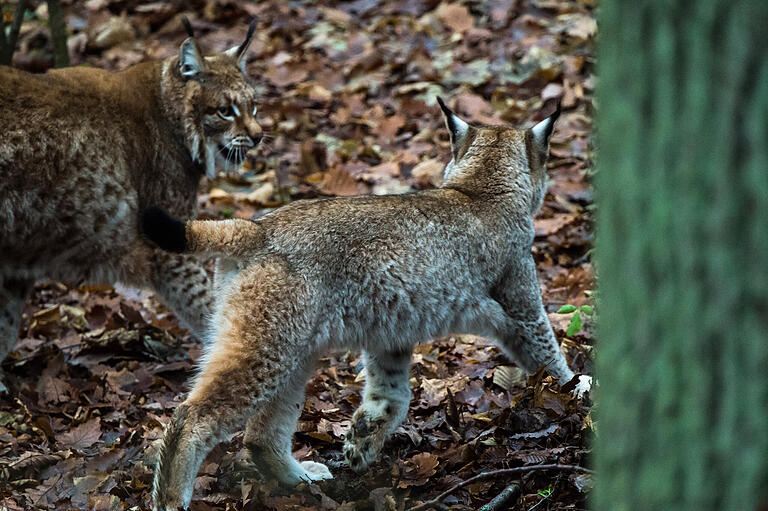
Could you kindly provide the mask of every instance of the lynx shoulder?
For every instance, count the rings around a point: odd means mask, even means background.
[[[218,296],[214,337],[189,394],[177,411],[162,441],[154,486],[154,510],[167,510],[189,505],[195,475],[207,451],[238,428],[245,426],[245,441],[258,468],[288,485],[332,477],[327,467],[317,462],[298,463],[291,455],[291,439],[302,403],[306,381],[317,358],[328,349],[343,347],[363,350],[367,373],[363,402],[355,414],[344,446],[349,466],[360,472],[373,462],[388,437],[405,417],[410,398],[409,369],[414,344],[452,333],[481,335],[495,339],[503,350],[529,372],[544,366],[564,384],[574,377],[559,347],[544,309],[531,251],[534,212],[540,207],[547,183],[545,166],[550,135],[559,112],[528,130],[469,125],[441,103],[451,137],[453,158],[444,170],[444,183],[439,189],[395,196],[342,198],[295,202],[256,221],[180,222],[155,209],[144,212],[142,224],[146,234],[163,248],[179,252],[218,255],[227,274]],[[579,390],[585,390],[590,382],[584,377]]]
[[[217,166],[226,169],[238,167],[248,150],[260,143],[262,131],[255,119],[256,96],[245,74],[245,56],[253,34],[253,25],[244,43],[224,53],[203,57],[193,36],[181,43],[179,54],[165,60],[141,64],[116,73],[90,68],[67,68],[36,75],[0,66],[0,269],[0,361],[6,356],[15,342],[23,306],[35,280],[44,277],[76,282],[81,280],[116,281],[154,288],[189,326],[201,334],[212,299],[208,278],[200,263],[192,257],[166,254],[139,239],[137,226],[139,209],[154,204],[187,219],[195,215],[197,186],[203,174],[212,177]]]

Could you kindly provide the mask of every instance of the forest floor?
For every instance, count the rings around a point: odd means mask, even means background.
[[[201,185],[201,218],[256,217],[290,201],[321,196],[398,193],[437,186],[451,150],[435,98],[439,94],[463,117],[480,122],[527,125],[548,115],[559,98],[564,108],[553,137],[550,164],[551,186],[536,220],[535,255],[545,302],[553,327],[574,370],[591,374],[592,318],[582,313],[583,329],[565,336],[574,314],[556,314],[563,305],[590,305],[593,286],[590,172],[595,23],[592,0],[508,0],[441,2],[434,0],[269,2],[222,0],[155,2],[91,0],[64,3],[71,61],[117,70],[139,62],[172,56],[185,36],[179,16],[189,16],[204,52],[220,51],[240,43],[253,16],[258,17],[257,39],[252,46],[248,66],[260,99],[258,119],[270,136],[239,172]],[[200,343],[179,327],[173,315],[148,292],[97,285],[68,286],[50,281],[39,285],[26,308],[19,342],[2,367],[11,393],[0,397],[0,508],[9,510],[52,509],[145,509],[150,497],[154,446],[182,397],[201,351]],[[328,463],[336,479],[287,491],[264,479],[248,465],[241,434],[215,448],[203,463],[195,487],[192,510],[266,509],[275,510],[406,510],[481,472],[546,463],[589,466],[589,440],[593,430],[588,399],[576,399],[541,372],[528,379],[484,338],[451,336],[416,348],[411,375],[413,397],[407,420],[385,447],[380,460],[365,475],[354,474],[344,465],[341,447],[365,379],[358,352],[334,353],[323,359],[308,386],[307,399],[294,440],[295,457]],[[590,486],[588,474],[552,468],[484,480],[455,491],[442,502],[452,509],[476,509],[516,481],[522,491],[500,509],[529,510],[584,509]],[[41,4],[24,23],[14,64],[38,72],[52,66],[45,5]]]

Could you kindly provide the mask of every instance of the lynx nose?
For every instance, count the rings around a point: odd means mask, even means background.
[[[261,141],[263,137],[263,131],[259,124],[254,121],[246,126],[247,132],[248,132],[248,136],[252,142],[254,146],[258,145]]]

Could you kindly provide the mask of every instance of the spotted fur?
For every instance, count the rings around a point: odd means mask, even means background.
[[[304,385],[318,354],[338,347],[362,349],[368,373],[362,406],[356,411],[343,449],[351,467],[360,472],[373,462],[388,436],[405,417],[410,397],[409,378],[410,357],[414,344],[452,333],[483,335],[494,339],[529,372],[544,366],[564,384],[573,378],[545,314],[530,248],[534,237],[533,214],[540,206],[546,185],[545,162],[551,129],[525,130],[470,126],[444,107],[455,156],[446,168],[440,189],[395,196],[361,197],[297,201],[256,221],[187,222],[184,228],[184,251],[220,255],[227,281],[219,290],[214,326],[215,344],[210,346],[184,405],[190,408],[190,432],[174,452],[173,463],[162,465],[155,474],[156,481],[170,481],[159,490],[154,510],[166,510],[189,505],[189,496],[201,458],[218,438],[224,438],[246,424],[246,443],[259,466],[285,484],[329,478],[331,472],[316,462],[300,464],[291,457],[291,439],[304,397]],[[179,235],[182,226],[167,217],[153,215],[159,221],[153,235],[161,242],[165,228]]]
[[[182,218],[195,217],[198,183],[204,174],[213,177],[215,166],[229,170],[239,167],[247,151],[261,141],[261,129],[255,119],[255,93],[244,72],[246,51],[253,29],[244,43],[227,52],[203,58],[193,37],[183,41],[179,54],[165,60],[140,64],[118,73],[83,67],[59,69],[38,76],[0,65],[0,277],[0,362],[14,345],[24,303],[35,280],[44,277],[73,282],[84,281],[119,282],[154,289],[197,335],[204,335],[213,300],[208,276],[196,257],[170,254],[151,246],[138,236],[138,211],[155,204]]]

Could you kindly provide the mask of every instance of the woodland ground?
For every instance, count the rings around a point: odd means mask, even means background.
[[[564,304],[589,305],[592,287],[590,192],[592,97],[594,82],[593,46],[596,29],[592,1],[518,0],[440,3],[434,0],[271,2],[255,3],[227,0],[148,2],[92,0],[65,3],[71,61],[117,70],[144,60],[173,55],[184,36],[179,16],[189,16],[205,52],[219,51],[241,42],[252,16],[260,20],[248,67],[261,99],[258,118],[270,137],[238,175],[222,177],[200,188],[201,218],[256,217],[288,201],[322,196],[401,192],[436,186],[450,147],[434,97],[440,94],[466,119],[526,125],[549,114],[560,97],[564,109],[553,138],[550,164],[552,183],[536,223],[535,255],[547,309],[574,370],[591,373],[591,317],[579,333],[565,337],[571,316],[554,313]],[[4,509],[144,509],[149,499],[154,444],[183,395],[201,347],[149,293],[98,285],[68,286],[48,281],[39,285],[27,307],[18,345],[3,366],[11,393],[0,398],[0,506]],[[364,381],[359,353],[336,353],[323,360],[308,387],[308,397],[294,441],[296,457],[327,462],[336,478],[331,482],[285,491],[262,479],[248,464],[240,435],[214,449],[200,468],[192,510],[254,509],[295,510],[407,509],[482,471],[544,463],[589,465],[589,438],[593,430],[588,403],[561,392],[551,379],[539,373],[527,380],[485,339],[453,336],[417,347],[411,374],[413,397],[408,419],[384,450],[380,461],[361,477],[346,469],[340,447]],[[590,477],[573,471],[545,470],[483,481],[455,492],[443,502],[453,509],[475,509],[490,500],[517,479],[523,493],[502,509],[527,510],[584,509]],[[44,3],[25,21],[14,65],[39,72],[52,64]]]

